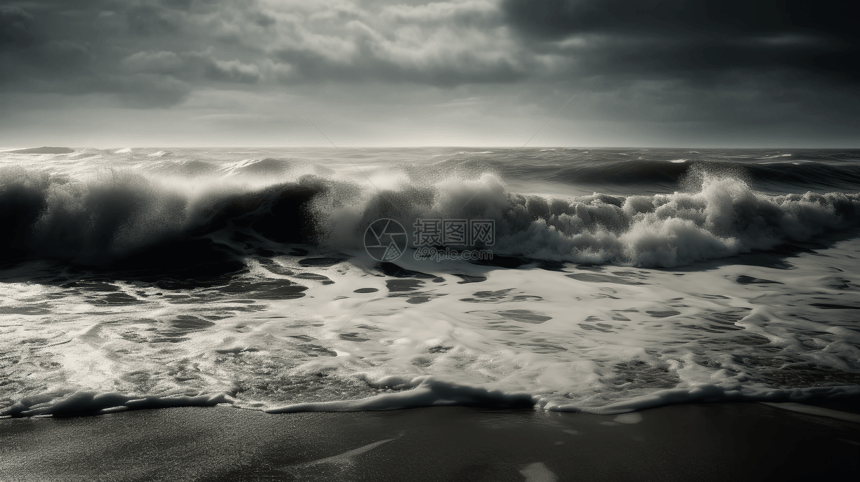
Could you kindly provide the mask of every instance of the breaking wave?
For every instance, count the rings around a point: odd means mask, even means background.
[[[860,219],[860,194],[834,192],[772,195],[751,188],[748,174],[690,168],[679,180],[684,190],[669,194],[617,196],[602,194],[566,198],[510,193],[498,172],[463,175],[455,170],[437,170],[434,177],[413,168],[372,175],[372,185],[317,169],[318,174],[304,174],[267,183],[242,182],[234,177],[199,177],[213,170],[207,163],[193,162],[174,167],[172,178],[119,169],[85,179],[15,167],[0,168],[0,247],[6,260],[33,257],[62,259],[84,264],[110,263],[150,248],[204,238],[218,245],[218,239],[239,237],[263,243],[310,244],[337,250],[360,249],[364,229],[377,218],[392,218],[409,227],[419,218],[493,219],[496,225],[495,252],[547,260],[634,265],[646,267],[672,267],[707,259],[728,257],[753,250],[767,250],[787,242],[808,241],[823,233],[854,228]],[[288,171],[289,162],[269,159],[240,167],[254,174]],[[225,245],[223,253],[241,257],[244,253]],[[670,166],[687,167],[680,163],[664,163]]]

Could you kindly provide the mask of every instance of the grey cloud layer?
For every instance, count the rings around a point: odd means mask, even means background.
[[[214,82],[239,83],[373,80],[378,81],[407,81],[441,86],[468,83],[513,82],[545,76],[629,76],[648,79],[709,79],[745,72],[758,74],[782,69],[843,82],[857,82],[860,71],[860,40],[851,2],[704,0],[543,0],[477,0],[415,4],[331,2],[291,2],[190,0],[136,1],[87,0],[30,2],[0,7],[0,58],[4,66],[1,79],[6,89],[21,88],[133,93],[149,83],[175,100],[194,86]]]
[[[589,93],[592,116],[621,119],[684,119],[694,122],[765,123],[803,112],[823,128],[835,118],[847,127],[860,125],[860,35],[855,25],[857,2],[845,0],[464,0],[428,3],[418,1],[170,0],[66,0],[9,1],[0,7],[0,92],[50,92],[70,95],[97,94],[112,96],[134,107],[170,107],[181,103],[197,89],[261,92],[297,87],[312,89],[319,85],[400,84],[420,90],[511,85],[511,92],[556,90]]]
[[[860,32],[855,23],[860,9],[855,2],[848,0],[813,1],[805,0],[635,0],[547,0],[540,2],[524,0],[504,0],[503,7],[508,21],[531,41],[548,49],[552,40],[581,39],[580,44],[571,44],[571,56],[579,58],[591,72],[686,77],[690,78],[747,72],[756,73],[781,70],[823,77],[828,75],[835,81],[856,83],[860,74]]]
[[[860,127],[860,30],[856,26],[860,4],[851,0],[545,0],[538,2],[526,0],[502,0],[505,19],[531,51],[558,58],[559,71],[575,77],[591,91],[628,93],[643,89],[623,106],[611,99],[604,103],[603,113],[615,110],[618,118],[624,106],[648,108],[651,116],[654,110],[670,108],[672,119],[733,126],[766,125],[803,132],[806,136]]]
[[[179,102],[195,87],[242,88],[241,84],[287,85],[321,81],[403,81],[442,86],[474,82],[509,82],[523,78],[527,71],[523,53],[500,24],[501,16],[494,2],[478,1],[424,5],[368,5],[361,7],[345,2],[291,2],[189,0],[131,1],[92,0],[81,2],[43,1],[36,4],[25,2],[0,7],[0,81],[4,90],[117,94],[134,103],[158,106]]]
[[[244,13],[240,2],[174,1],[152,2],[124,2],[108,0],[71,1],[47,1],[0,6],[0,65],[0,84],[5,91],[58,92],[68,94],[100,93],[117,95],[127,103],[144,107],[168,106],[180,102],[195,88],[212,84],[251,84],[261,80],[259,68],[254,62],[246,63],[235,58],[237,53],[226,49],[233,57],[219,57],[219,47],[233,44],[224,26]]]

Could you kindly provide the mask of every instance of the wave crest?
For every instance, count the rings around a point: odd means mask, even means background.
[[[260,243],[306,243],[339,250],[361,249],[364,229],[378,218],[393,218],[410,228],[417,219],[493,219],[496,224],[495,252],[541,259],[587,263],[609,263],[655,267],[670,267],[757,250],[768,250],[786,242],[808,241],[825,232],[856,228],[860,219],[860,193],[843,193],[767,195],[753,190],[746,181],[730,173],[697,172],[686,185],[691,190],[669,194],[618,196],[602,194],[565,198],[520,194],[508,191],[498,173],[436,175],[431,181],[417,176],[399,177],[390,189],[378,190],[357,181],[331,175],[306,174],[292,180],[285,178],[269,184],[251,184],[220,178],[161,178],[128,171],[109,171],[85,181],[16,167],[0,169],[0,224],[4,228],[0,244],[5,258],[28,256],[65,259],[96,265],[129,255],[152,246],[202,237],[214,240],[256,237]]]
[[[607,263],[656,267],[673,267],[708,259],[728,257],[753,250],[769,250],[783,243],[808,241],[825,232],[856,227],[860,218],[860,195],[844,193],[769,195],[753,191],[745,181],[734,177],[702,174],[697,191],[647,196],[612,196],[598,193],[568,199],[522,195],[505,191],[500,181],[494,177],[483,180],[449,182],[435,186],[406,186],[396,191],[384,191],[346,202],[340,198],[341,209],[318,198],[315,203],[316,220],[325,225],[326,241],[341,249],[350,248],[349,238],[360,239],[359,233],[375,219],[389,217],[409,227],[418,219],[493,219],[496,224],[496,243],[492,250],[500,254],[523,255],[531,258],[584,263]]]

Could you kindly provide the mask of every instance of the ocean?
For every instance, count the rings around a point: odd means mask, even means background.
[[[140,408],[223,405],[272,412],[379,410],[446,405],[474,405],[613,415],[668,404],[710,401],[799,401],[860,395],[860,150],[847,150],[436,148],[390,149],[145,149],[41,148],[0,152],[0,417],[107,413]]]

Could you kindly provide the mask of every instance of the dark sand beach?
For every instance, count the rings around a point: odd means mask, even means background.
[[[855,480],[860,466],[860,423],[784,410],[755,402],[676,405],[616,416],[457,407],[431,408],[378,412],[273,414],[229,408],[180,408],[135,411],[91,417],[0,419],[0,479],[7,481],[92,481],[195,480],[216,481],[301,480],[607,480],[667,481],[716,480]]]

